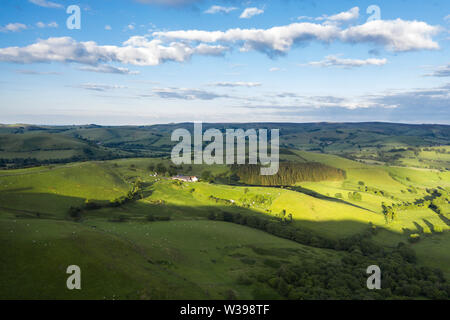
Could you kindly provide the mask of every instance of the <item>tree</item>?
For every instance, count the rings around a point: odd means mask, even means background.
[[[201,178],[202,180],[210,182],[212,180],[212,176],[211,171],[207,170],[204,170],[201,175]]]
[[[216,218],[216,216],[214,212],[210,212],[208,216],[208,219],[211,220],[215,220]]]
[[[282,278],[281,277],[278,283],[278,290],[281,296],[287,297],[289,293],[289,287],[285,280]]]
[[[74,220],[79,220],[81,217],[81,212],[82,210],[80,208],[71,206],[69,209],[69,215],[70,217],[76,219]]]
[[[168,170],[168,174],[171,176],[173,176],[177,174],[177,168],[173,166],[170,166]]]
[[[163,163],[158,163],[158,165],[156,167],[156,172],[159,174],[164,175],[167,171],[167,169]]]

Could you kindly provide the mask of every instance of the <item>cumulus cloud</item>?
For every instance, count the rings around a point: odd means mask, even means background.
[[[214,5],[210,7],[210,8],[205,11],[204,12],[204,13],[209,14],[225,13],[229,13],[233,11],[239,9],[235,7],[227,7],[216,5]]]
[[[174,42],[167,44],[163,44],[161,40],[155,39],[149,40],[148,38],[140,36],[135,36],[124,42],[122,46],[101,46],[92,41],[84,42],[78,42],[69,37],[50,38],[45,40],[39,40],[35,43],[24,47],[10,47],[0,49],[0,61],[18,63],[55,62],[68,63],[72,62],[91,65],[98,65],[99,63],[116,62],[126,64],[145,66],[155,66],[167,61],[183,62],[189,59],[195,54],[204,55],[222,55],[228,48],[218,45],[212,45],[202,44],[195,46],[191,46],[187,44]]]
[[[3,27],[0,27],[0,32],[19,32],[23,30],[27,29],[27,26],[21,23],[10,23]]]
[[[228,43],[243,43],[242,50],[248,51],[253,50],[261,51],[270,54],[280,54],[289,51],[294,43],[310,41],[315,39],[324,42],[328,42],[338,37],[339,33],[339,29],[335,26],[310,23],[296,23],[285,26],[274,27],[267,29],[242,29],[238,28],[225,31],[182,30],[177,31],[155,32],[152,34],[157,37],[176,40],[195,41],[209,43],[219,42]]]
[[[437,34],[440,30],[439,27],[428,25],[427,23],[418,21],[405,21],[401,19],[395,20],[374,20],[361,25],[349,27],[341,32],[340,37],[344,42],[356,43],[365,42],[379,44],[384,46],[390,50],[395,51],[431,50],[439,48],[438,42],[433,41],[432,36]]]
[[[250,7],[252,8],[247,8],[241,13],[240,18],[244,19],[248,19],[254,16],[259,15],[265,12],[263,11],[265,10],[254,7]]]
[[[177,40],[211,43],[217,42],[228,43],[242,43],[241,51],[257,50],[270,55],[283,54],[290,50],[294,44],[307,43],[314,41],[328,43],[339,40],[348,43],[367,43],[384,46],[387,50],[396,51],[430,50],[439,49],[439,44],[431,38],[440,31],[439,27],[429,25],[425,22],[413,21],[398,20],[381,20],[371,21],[364,24],[342,29],[333,24],[321,24],[304,22],[275,27],[267,29],[231,29],[224,31],[185,30],[161,32],[153,32],[155,37]]]
[[[249,87],[247,88],[253,87],[257,87],[261,86],[261,83],[257,82],[219,82],[211,84],[212,86],[223,87]]]
[[[49,8],[63,8],[63,5],[51,1],[43,0],[29,0],[29,2],[42,7]]]
[[[333,15],[329,16],[325,15],[321,17],[316,18],[316,20],[320,21],[321,20],[325,20],[329,22],[338,23],[343,22],[347,22],[358,19],[359,17],[359,7],[356,7],[352,8],[348,11],[343,12]]]
[[[99,45],[93,41],[79,42],[69,37],[64,37],[40,39],[33,44],[22,47],[12,47],[0,48],[0,61],[19,63],[49,62],[74,63],[93,65],[112,63],[118,63],[145,66],[156,66],[168,61],[185,62],[195,55],[221,56],[236,46],[242,51],[258,51],[266,54],[271,57],[278,55],[286,54],[294,45],[305,45],[313,41],[329,44],[335,41],[341,41],[347,43],[367,43],[383,46],[389,50],[395,51],[430,50],[439,48],[439,44],[433,40],[433,36],[440,31],[439,27],[431,26],[424,22],[397,20],[385,21],[379,20],[343,29],[335,24],[322,24],[305,22],[292,24],[264,29],[245,29],[237,28],[224,31],[188,30],[153,32],[151,36],[133,36],[120,45]],[[335,58],[335,64],[373,64],[382,63],[383,59],[376,59],[364,61],[351,61]],[[12,24],[4,28],[10,31],[17,31],[27,27],[19,24]]]
[[[426,75],[426,76],[439,77],[450,77],[450,64],[447,65],[438,67],[438,68],[431,73],[427,74]]]
[[[380,66],[387,64],[387,59],[377,59],[373,58],[365,59],[350,59],[340,58],[335,55],[330,55],[325,57],[325,59],[321,61],[310,62],[306,65],[313,66],[326,67],[330,67],[334,66],[348,68],[367,66],[369,65]]]
[[[59,25],[55,22],[46,23],[42,22],[37,22],[36,25],[39,28],[47,28],[45,27],[53,28],[57,28],[58,26]]]
[[[109,25],[105,25],[104,29],[108,31],[112,30],[112,27]]]

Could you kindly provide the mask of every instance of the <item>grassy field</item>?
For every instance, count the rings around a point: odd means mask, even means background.
[[[241,299],[250,299],[263,292],[267,298],[281,298],[272,288],[257,288],[257,294],[253,285],[239,285],[238,277],[247,272],[264,271],[280,265],[305,259],[327,261],[338,260],[340,255],[330,250],[312,248],[243,226],[222,222],[203,220],[179,220],[167,222],[151,222],[138,221],[122,223],[109,222],[97,215],[86,218],[81,224],[58,220],[17,217],[14,212],[2,210],[0,216],[2,263],[0,298],[51,299],[55,298],[74,299],[178,299],[188,297],[192,299],[227,299],[230,294]],[[65,287],[65,268],[72,264],[79,265],[83,272],[83,290],[69,292]]]
[[[260,217],[270,222],[292,217],[289,226],[310,232],[315,236],[337,241],[360,235],[374,227],[379,230],[370,241],[388,250],[395,250],[401,242],[416,253],[418,265],[439,268],[446,278],[450,279],[449,220],[450,206],[448,202],[441,204],[441,215],[428,206],[397,211],[394,221],[387,221],[381,205],[412,203],[433,199],[432,189],[448,194],[450,190],[450,174],[447,168],[449,147],[421,149],[414,161],[414,151],[402,150],[397,166],[387,162],[384,154],[373,160],[373,149],[366,147],[359,148],[350,143],[347,147],[354,152],[352,157],[284,148],[281,153],[282,160],[296,162],[316,162],[345,170],[345,179],[336,181],[302,181],[293,186],[275,187],[250,186],[225,183],[232,172],[226,165],[185,165],[177,168],[179,173],[201,176],[208,170],[215,182],[182,183],[170,180],[168,176],[154,174],[154,168],[161,164],[170,165],[168,158],[135,158],[67,163],[0,171],[0,279],[0,299],[50,299],[54,298],[73,299],[222,299],[285,298],[277,288],[255,279],[255,274],[275,274],[279,268],[308,261],[319,264],[340,263],[352,255],[353,251],[333,250],[288,240],[248,226],[210,219],[211,214],[226,213]],[[2,127],[0,131],[2,157],[12,157],[23,151],[37,158],[69,157],[86,148],[100,149],[106,152],[112,148],[122,148],[122,152],[134,152],[141,147],[139,142],[153,136],[153,144],[165,149],[169,144],[165,132],[170,129],[133,131],[129,128],[112,129],[88,126],[79,128],[64,128],[57,136],[37,130],[20,136],[18,141],[10,137],[17,127]],[[72,264],[79,265],[83,271],[83,291],[68,291],[65,287],[65,268]],[[139,198],[117,207],[109,205],[111,201],[127,195],[134,187],[137,180],[143,185]],[[413,138],[404,136],[397,139],[382,138],[385,148],[400,148],[414,142]],[[91,201],[102,208],[82,211],[81,218],[73,219],[69,213],[70,207],[82,207]],[[297,138],[296,133],[287,132],[285,146]],[[359,143],[371,141],[371,135],[359,133]],[[352,134],[352,130],[334,129],[343,138]],[[411,234],[419,234],[420,242],[409,243]],[[46,150],[33,150],[35,144],[46,146]],[[328,130],[320,140],[327,141]],[[102,142],[94,148],[91,141]],[[334,150],[332,143],[323,148]],[[360,199],[352,197],[354,193],[360,194]],[[74,132],[81,137],[74,140]],[[299,140],[306,145],[311,142]]]

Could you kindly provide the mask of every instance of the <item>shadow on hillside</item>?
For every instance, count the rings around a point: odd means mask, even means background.
[[[407,236],[409,236],[414,233],[417,231],[412,231],[411,229],[407,228],[402,228],[403,234]]]
[[[8,189],[0,191],[3,193],[14,193],[26,191],[30,191],[34,188],[32,187],[27,187],[23,188],[9,189]]]
[[[36,207],[38,211],[25,210],[18,208],[10,208],[5,211],[15,215],[13,219],[20,218],[25,219],[56,220],[73,221],[73,223],[80,223],[96,232],[104,233],[101,228],[97,228],[96,222],[101,220],[119,224],[132,222],[145,224],[158,223],[171,223],[167,220],[186,221],[209,221],[211,214],[215,215],[228,213],[239,214],[246,217],[255,216],[261,217],[264,213],[250,209],[232,205],[190,206],[152,202],[138,201],[128,203],[119,207],[106,207],[94,210],[86,210],[81,213],[81,218],[77,222],[68,215],[69,208],[74,203],[83,204],[85,199],[48,194],[36,194],[40,197],[59,203],[60,210],[57,214],[53,213],[45,214],[46,208]],[[227,223],[244,228],[248,228],[303,245],[311,247],[336,250],[347,250],[341,247],[338,240],[348,238],[342,242],[347,243],[354,240],[348,237],[359,235],[366,237],[371,227],[369,222],[365,223],[350,220],[334,221],[317,221],[295,220],[291,223],[282,222],[272,217],[271,221],[276,225],[275,232],[251,224],[249,218],[245,224],[230,221],[218,220],[218,223]],[[377,227],[378,232],[382,232],[380,239],[385,247],[396,248],[399,242],[407,243],[407,236],[397,233],[382,227]],[[28,203],[29,207],[35,203]],[[88,246],[87,242],[82,246]],[[0,209],[0,213],[5,210]]]
[[[14,214],[18,218],[34,218],[57,219],[62,219],[66,218],[70,206],[79,206],[83,204],[85,200],[84,198],[65,196],[49,193],[16,192],[11,190],[6,194],[0,194],[0,210],[7,211]]]
[[[81,213],[81,222],[91,219],[102,219],[112,222],[123,222],[132,221],[148,223],[160,220],[208,220],[212,215],[228,213],[240,214],[244,216],[250,216],[263,217],[282,226],[289,226],[308,231],[315,235],[327,238],[342,238],[368,230],[370,222],[364,223],[349,220],[335,221],[314,221],[293,219],[292,223],[284,222],[277,218],[252,209],[231,205],[214,205],[191,206],[170,204],[157,200],[151,200],[147,198],[139,201],[133,201],[117,207],[111,207],[108,201],[91,199],[89,200],[105,206],[93,209],[84,209]],[[85,202],[84,198],[66,196],[44,193],[16,193],[17,197],[23,199],[22,203],[10,203],[0,206],[0,210],[12,213],[17,218],[32,218],[75,221],[69,214],[69,207],[74,206],[82,206]],[[256,227],[245,225],[259,230]]]
[[[449,219],[443,215],[442,214],[438,214],[439,218],[448,226],[450,226],[450,219]]]
[[[423,233],[424,232],[424,228],[421,226],[415,221],[413,221],[413,223],[418,231],[419,233]]]
[[[422,219],[424,222],[429,228],[432,233],[436,232],[435,231],[434,225],[426,219]]]

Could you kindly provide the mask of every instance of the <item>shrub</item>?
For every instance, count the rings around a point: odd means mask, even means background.
[[[70,217],[75,219],[77,220],[81,218],[81,214],[82,210],[80,208],[71,206],[69,209],[69,215]]]
[[[414,233],[410,235],[408,239],[409,242],[414,243],[419,241],[420,239],[420,235],[418,233]]]
[[[85,202],[85,209],[88,210],[95,210],[101,208],[101,205],[97,203],[92,201],[93,200],[86,199]]]
[[[125,215],[117,215],[108,221],[113,222],[126,222],[128,219],[129,218]]]
[[[216,220],[216,216],[214,212],[210,212],[208,216],[208,219],[211,220]]]
[[[237,283],[241,285],[251,285],[253,281],[246,275],[244,274],[240,274],[237,279]]]
[[[171,219],[171,217],[169,216],[156,216],[155,219],[155,221],[170,221]]]

